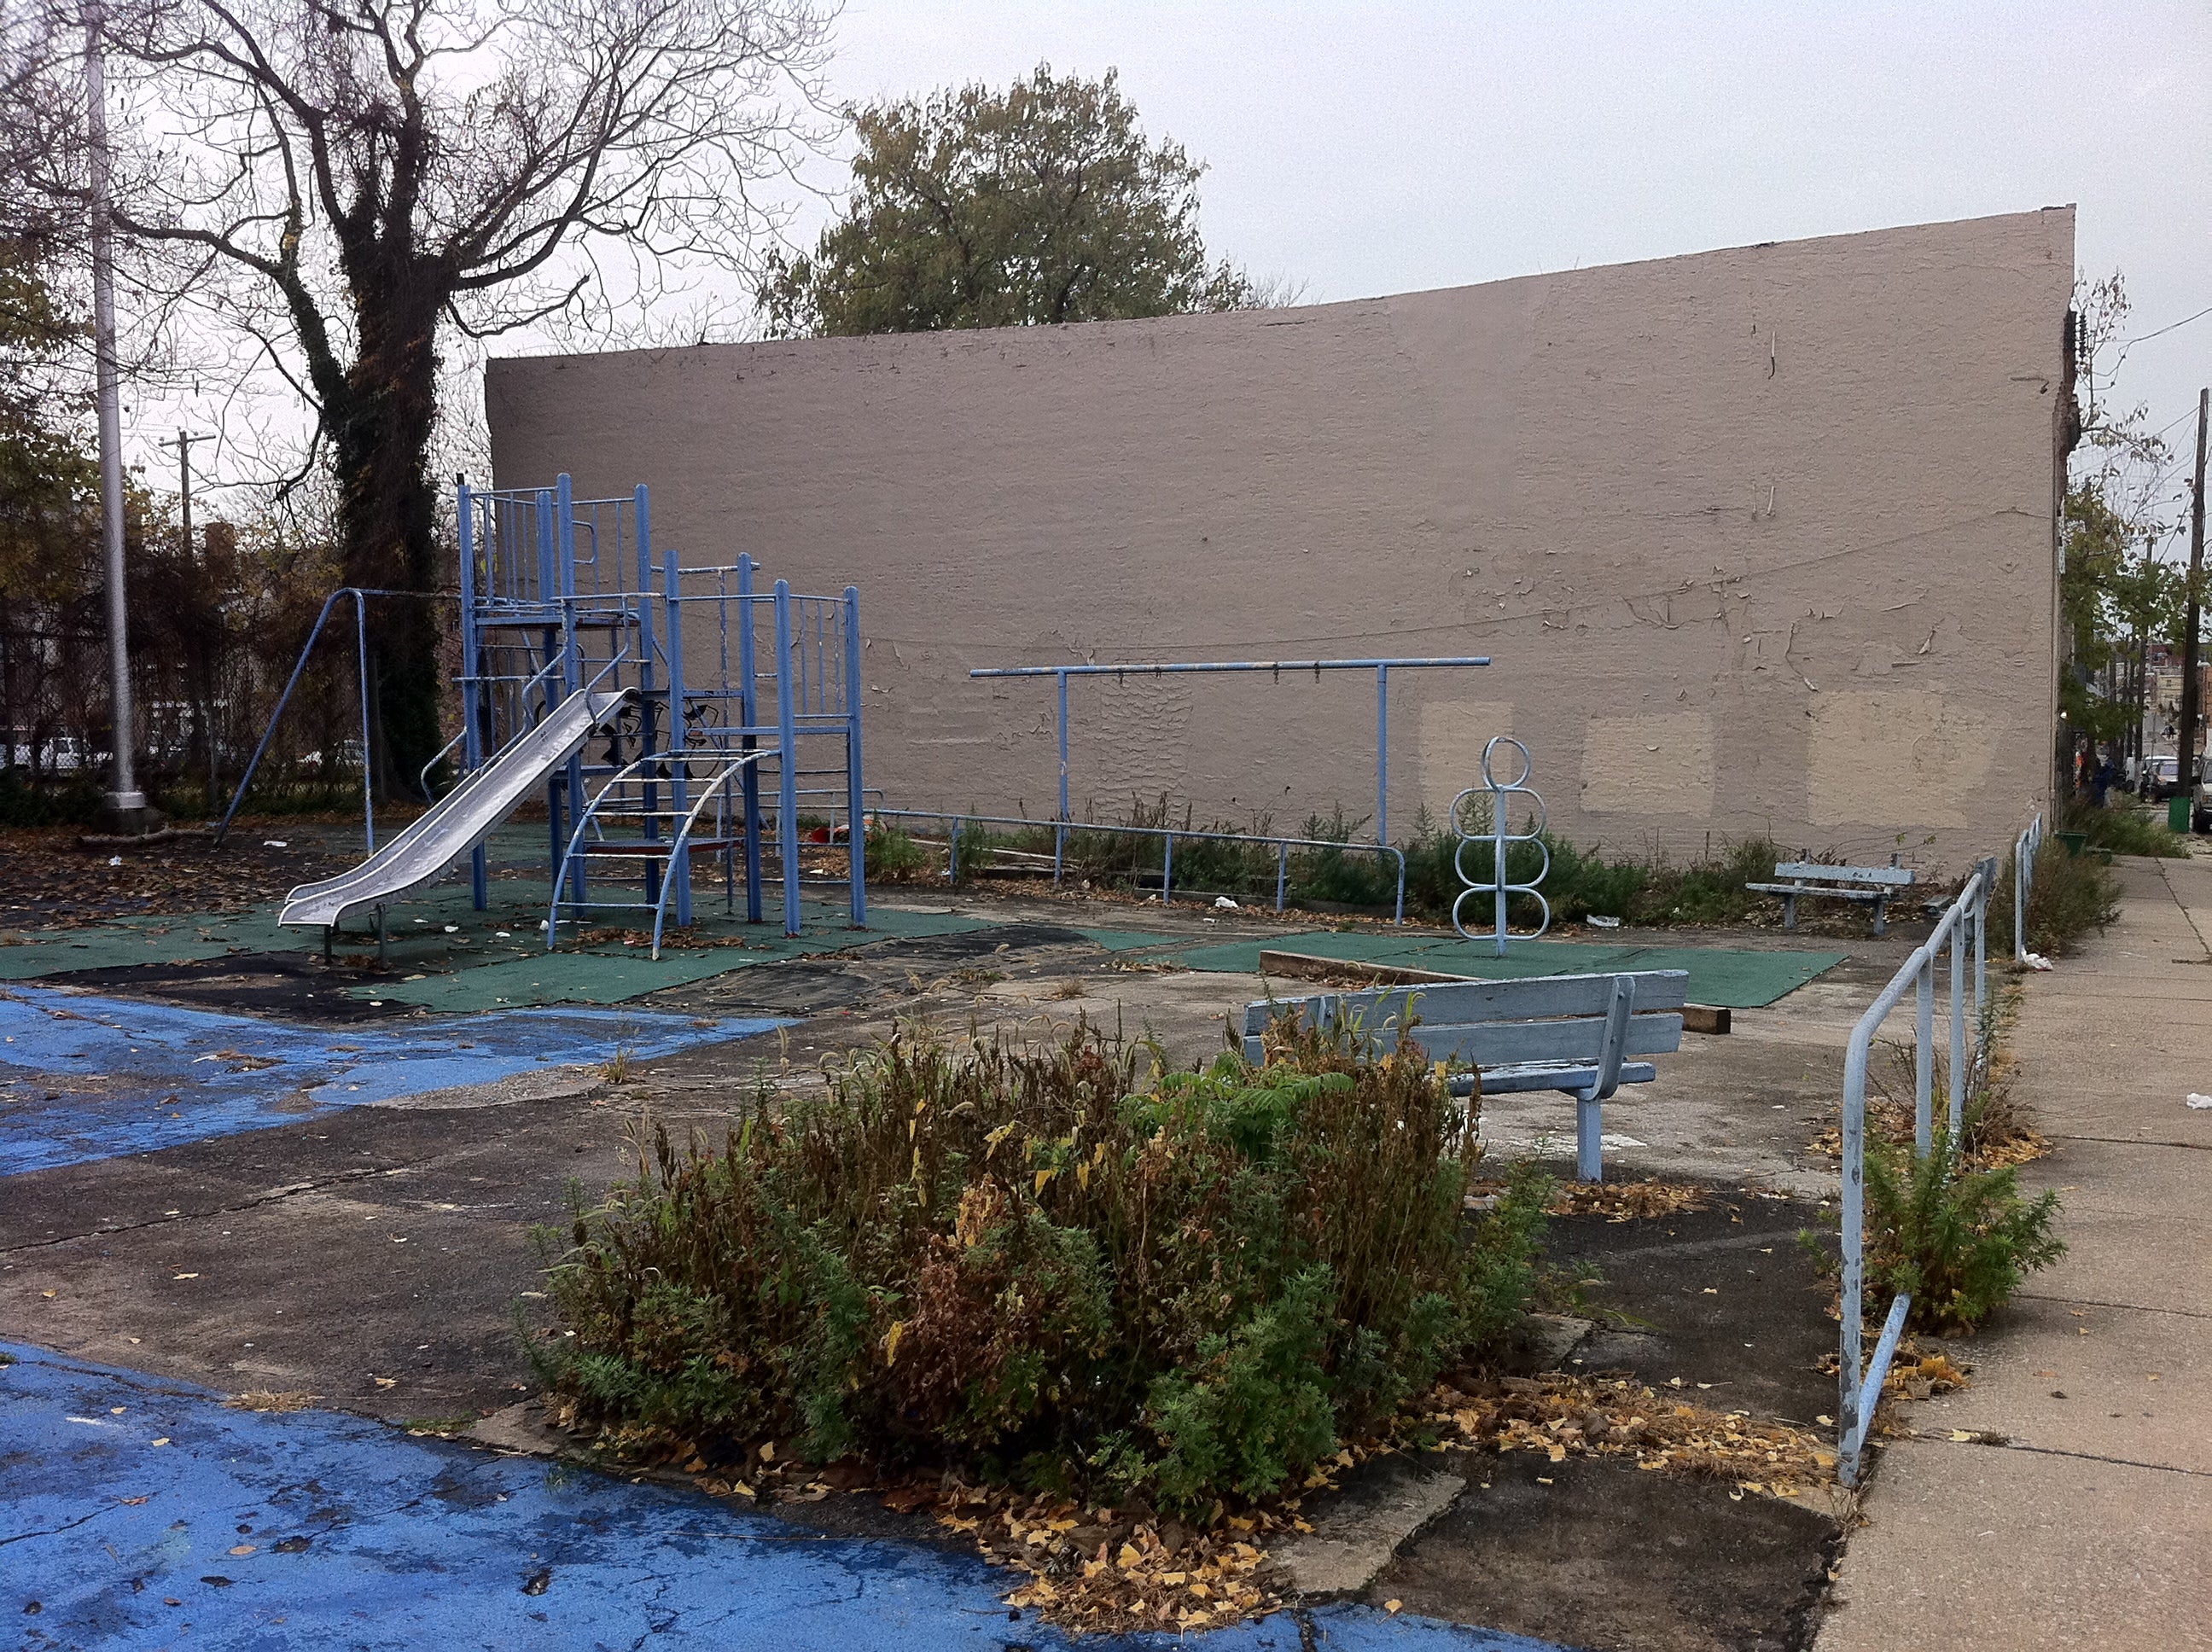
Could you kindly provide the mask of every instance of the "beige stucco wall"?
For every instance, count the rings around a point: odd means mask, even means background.
[[[1471,782],[1484,738],[1507,731],[1528,743],[1553,822],[1578,840],[1694,853],[1706,837],[1770,831],[1788,846],[1951,867],[2002,846],[2046,797],[2054,707],[2053,422],[2074,257],[2070,209],[1761,246],[1335,305],[1138,322],[495,361],[487,377],[497,483],[515,487],[571,471],[583,493],[653,484],[656,538],[701,562],[750,552],[804,590],[862,589],[870,779],[899,803],[1050,812],[1056,774],[1049,682],[971,682],[970,665],[1102,660],[1490,653],[1488,670],[1401,674],[1392,702],[1394,831]],[[1207,817],[1373,812],[1373,682],[1351,675],[1076,682],[1075,811],[1166,793]]]

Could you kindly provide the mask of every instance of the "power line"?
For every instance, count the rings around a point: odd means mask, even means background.
[[[2212,306],[2209,306],[2173,323],[2146,333],[2123,341],[2122,349],[2159,337],[2212,313]]]

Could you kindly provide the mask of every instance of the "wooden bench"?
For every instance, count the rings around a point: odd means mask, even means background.
[[[1346,1023],[1389,1044],[1411,1020],[1413,1036],[1431,1060],[1475,1068],[1483,1095],[1557,1090],[1574,1096],[1577,1104],[1577,1176],[1586,1181],[1601,1181],[1601,1107],[1620,1084],[1652,1082],[1656,1068],[1645,1057],[1680,1049],[1687,972],[1666,970],[1406,987],[1250,1003],[1244,1015],[1243,1048],[1249,1060],[1262,1058],[1261,1036],[1274,1019],[1289,1015],[1319,1029]],[[1463,1073],[1451,1079],[1452,1093],[1465,1096],[1476,1089],[1476,1073]]]
[[[1775,866],[1776,878],[1792,879],[1788,883],[1749,883],[1745,887],[1753,891],[1778,894],[1783,897],[1785,929],[1796,928],[1796,903],[1800,897],[1814,896],[1874,903],[1874,936],[1886,934],[1886,905],[1916,881],[1913,871],[1893,865],[1887,867],[1858,867],[1811,862],[1784,862]]]

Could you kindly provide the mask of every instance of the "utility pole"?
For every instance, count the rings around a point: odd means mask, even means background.
[[[189,446],[193,443],[212,440],[210,435],[191,435],[180,429],[173,442],[164,442],[161,446],[174,446],[179,452],[179,482],[183,548],[188,561],[195,555],[191,528],[191,478],[189,458]]]
[[[2193,817],[2197,805],[2198,729],[2202,708],[2198,687],[2199,665],[2200,592],[2204,552],[2207,419],[2212,417],[2212,388],[2201,389],[2191,513],[2191,532],[2189,581],[2185,594],[2183,643],[2181,703],[2177,749],[2177,774]]]
[[[106,802],[116,825],[123,830],[143,829],[149,818],[145,799],[136,785],[133,750],[135,720],[131,692],[125,573],[124,496],[115,326],[107,130],[104,106],[103,20],[99,0],[90,0],[85,13],[91,244],[93,265],[97,412],[112,683],[113,785]]]

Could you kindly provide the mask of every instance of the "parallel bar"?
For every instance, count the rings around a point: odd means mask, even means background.
[[[970,677],[1038,677],[1053,675],[1088,676],[1302,671],[1368,670],[1381,668],[1426,668],[1490,665],[1491,657],[1380,658],[1297,660],[1097,664],[971,669]]]

